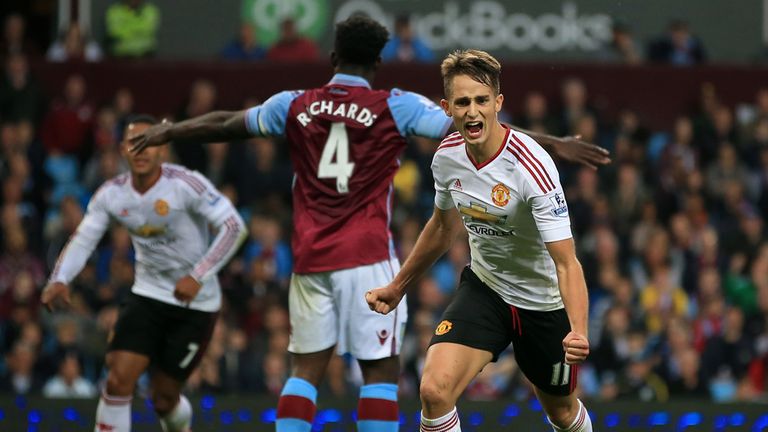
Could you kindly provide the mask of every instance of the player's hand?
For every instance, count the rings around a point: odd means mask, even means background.
[[[580,135],[560,137],[550,137],[553,151],[560,158],[564,160],[584,165],[595,170],[601,165],[605,165],[611,162],[608,150],[582,140]]]
[[[565,360],[566,364],[580,364],[586,359],[589,353],[589,341],[584,335],[571,331],[565,337],[562,342],[565,353]]]
[[[177,299],[182,302],[188,303],[192,301],[196,296],[201,288],[201,284],[195,279],[191,276],[186,276],[177,281],[173,295]]]
[[[42,292],[41,297],[41,301],[50,313],[60,304],[63,303],[67,306],[71,305],[70,290],[69,286],[61,282],[54,282],[47,285]]]
[[[159,124],[153,125],[142,132],[127,138],[131,145],[129,152],[138,153],[142,152],[146,147],[159,146],[166,144],[170,141],[170,135],[169,131],[174,124],[163,118],[163,121]]]
[[[385,315],[395,309],[401,300],[405,293],[389,284],[387,286],[371,290],[365,293],[365,297],[370,309],[381,314]]]

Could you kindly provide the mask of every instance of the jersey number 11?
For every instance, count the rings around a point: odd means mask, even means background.
[[[345,124],[341,122],[334,122],[331,126],[329,135],[323,149],[318,168],[318,178],[322,179],[331,178],[335,178],[337,191],[342,194],[349,193],[348,183],[354,168],[354,163],[349,160],[349,142]]]

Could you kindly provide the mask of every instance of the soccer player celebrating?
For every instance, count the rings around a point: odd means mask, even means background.
[[[87,213],[62,253],[42,294],[42,301],[50,310],[62,302],[69,303],[70,295],[69,282],[80,272],[112,220],[129,229],[136,255],[136,276],[130,297],[121,308],[106,357],[109,372],[96,413],[96,431],[131,432],[130,406],[137,380],[149,368],[151,377],[151,399],[165,432],[189,432],[193,408],[181,392],[186,379],[199,362],[210,339],[221,301],[220,287],[216,274],[236,251],[247,234],[244,223],[231,203],[200,174],[176,165],[162,163],[168,146],[149,148],[136,153],[128,151],[128,140],[157,122],[149,116],[137,116],[127,125],[122,150],[131,170],[106,182],[95,193],[88,206]],[[209,224],[219,231],[210,243]]]
[[[538,143],[528,135],[506,128],[496,118],[503,101],[499,81],[500,65],[496,59],[483,51],[469,50],[451,53],[441,64],[445,95],[440,104],[453,121],[457,131],[446,138],[435,153],[432,164],[436,193],[434,214],[421,233],[411,254],[392,283],[365,294],[370,309],[385,314],[396,308],[409,284],[423,274],[450,246],[463,224],[469,236],[472,263],[463,271],[457,292],[436,329],[427,354],[420,389],[422,408],[421,431],[460,432],[460,423],[455,403],[470,381],[512,343],[519,366],[532,385],[555,431],[582,432],[593,431],[585,406],[573,394],[576,383],[576,365],[584,361],[590,351],[587,337],[588,301],[584,275],[575,254],[567,206],[555,164]]]
[[[326,86],[304,91],[287,91],[276,94],[262,105],[238,112],[214,112],[176,124],[162,124],[133,139],[137,150],[171,140],[221,141],[250,136],[286,136],[295,173],[293,193],[293,249],[295,268],[290,282],[289,309],[292,330],[289,350],[292,354],[292,375],[285,385],[278,403],[276,427],[277,432],[310,432],[316,409],[317,390],[333,353],[350,353],[359,361],[364,379],[358,406],[358,430],[362,432],[386,432],[398,430],[397,384],[399,375],[399,357],[407,309],[404,301],[392,314],[384,316],[370,311],[364,299],[364,292],[390,282],[399,268],[389,227],[392,198],[392,180],[398,168],[398,158],[406,144],[406,135],[443,139],[452,122],[438,106],[419,94],[396,89],[389,91],[372,89],[370,85],[380,62],[379,53],[389,37],[386,28],[366,16],[354,16],[337,24],[334,49],[330,59],[336,73]],[[542,137],[563,158],[588,164],[601,164],[608,161],[603,149],[577,140]]]

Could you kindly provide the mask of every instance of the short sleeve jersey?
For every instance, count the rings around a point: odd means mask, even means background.
[[[531,138],[525,134],[507,129],[504,142],[495,156],[482,164],[476,164],[467,151],[463,138],[457,132],[445,138],[434,156],[432,166],[436,189],[435,203],[438,208],[445,210],[455,207],[459,211],[468,234],[471,254],[471,268],[481,280],[494,290],[509,304],[526,309],[544,311],[562,308],[563,304],[559,291],[555,265],[546,248],[545,243],[572,238],[567,204],[556,167],[550,156]]]
[[[295,174],[293,189],[293,217],[294,233],[292,239],[295,272],[302,274],[337,270],[371,264],[393,257],[392,239],[389,229],[393,193],[392,180],[399,166],[399,157],[406,144],[406,136],[415,135],[437,139],[444,138],[451,121],[438,106],[421,95],[396,89],[389,91],[371,89],[367,81],[357,76],[337,74],[328,84],[320,88],[303,91],[287,91],[275,95],[263,104],[247,111],[246,126],[253,135],[286,137]]]
[[[177,280],[194,273],[202,283],[199,293],[188,306],[193,309],[211,312],[217,311],[221,303],[220,285],[215,273],[237,246],[244,235],[243,222],[232,204],[202,175],[178,165],[163,163],[161,177],[147,192],[139,193],[132,187],[130,173],[120,175],[104,183],[89,202],[87,212],[76,233],[70,241],[87,246],[88,255],[112,222],[117,222],[129,231],[136,256],[135,280],[131,291],[137,294],[174,305],[180,304],[173,294]],[[70,263],[88,258],[73,255],[77,249],[68,246],[62,253],[50,277],[52,281],[70,282],[82,267]],[[211,240],[209,225],[219,226],[225,231],[221,244],[204,259]]]

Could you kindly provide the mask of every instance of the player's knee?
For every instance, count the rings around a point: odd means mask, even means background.
[[[452,405],[456,402],[452,400],[451,393],[446,383],[423,376],[420,386],[420,397],[422,404],[428,407],[434,407],[446,405]]]
[[[131,396],[134,390],[135,382],[130,378],[114,369],[109,371],[106,381],[106,393],[113,396]]]
[[[579,409],[578,401],[575,403],[570,405],[566,405],[549,408],[546,413],[551,423],[561,428],[566,428],[572,423],[578,413]]]
[[[152,400],[153,406],[155,411],[159,417],[163,417],[171,413],[178,403],[179,399],[179,395],[166,392],[154,392],[152,396]]]

